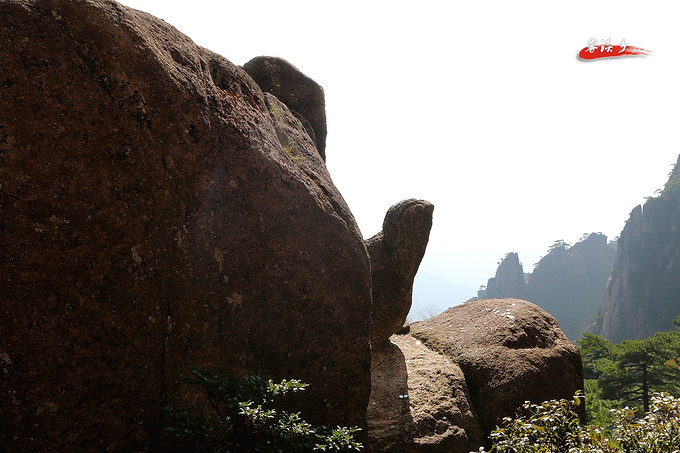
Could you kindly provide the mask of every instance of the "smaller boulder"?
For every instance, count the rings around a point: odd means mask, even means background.
[[[433,350],[443,353],[462,368],[469,389],[473,410],[477,415],[485,436],[502,423],[504,417],[513,417],[526,400],[536,403],[554,399],[571,399],[576,391],[583,389],[583,371],[581,357],[577,348],[562,332],[554,318],[535,304],[519,299],[491,299],[473,301],[453,307],[438,316],[411,325],[411,334]],[[579,416],[585,420],[585,408],[581,404]]]
[[[439,452],[466,453],[478,449],[482,442],[481,428],[470,406],[470,397],[462,370],[445,356],[431,350],[411,335],[392,335],[388,346],[374,351],[372,363],[372,389],[367,414],[369,430],[369,446],[373,453],[422,453]]]
[[[398,331],[403,327],[412,303],[412,291],[414,279],[426,249],[432,224],[432,218],[434,207],[431,203],[421,200],[409,199],[392,206],[386,214],[381,232],[367,240],[366,245],[371,260],[372,294],[373,298],[372,311],[372,343],[375,348],[388,344],[390,336]]]

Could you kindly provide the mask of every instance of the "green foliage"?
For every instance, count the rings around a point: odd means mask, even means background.
[[[623,407],[623,404],[618,400],[613,400],[607,399],[602,396],[602,389],[599,385],[597,379],[585,379],[584,384],[585,402],[587,421],[589,424],[600,427],[609,427],[613,425],[615,417],[612,411],[617,408]]]
[[[515,418],[505,418],[503,425],[491,434],[493,445],[491,452],[500,453],[564,452],[571,453],[589,452],[610,453],[618,452],[643,453],[680,453],[680,401],[668,393],[680,393],[680,329],[668,332],[659,332],[652,337],[642,340],[629,340],[614,344],[599,336],[587,333],[578,342],[583,361],[585,382],[585,406],[590,426],[581,425],[575,411],[576,406],[583,403],[583,394],[577,394],[573,400],[548,401],[538,405],[527,402]],[[680,316],[673,323],[680,328]]]
[[[609,406],[615,406],[621,403],[642,407],[645,412],[649,411],[651,395],[658,392],[680,393],[680,367],[677,360],[680,356],[680,330],[669,332],[659,332],[652,337],[642,340],[626,340],[618,344],[614,344],[599,336],[586,333],[578,343],[583,361],[585,379],[597,379],[598,397],[610,401]]]
[[[242,380],[232,379],[223,374],[213,374],[206,370],[198,368],[190,368],[191,375],[181,375],[182,380],[190,386],[197,387],[208,404],[208,408],[201,404],[182,409],[166,408],[165,412],[170,422],[167,430],[176,437],[191,444],[195,452],[298,452],[327,451],[332,452],[359,451],[363,446],[354,440],[354,435],[360,429],[341,427],[314,427],[302,419],[298,413],[290,413],[279,409],[279,398],[287,393],[303,391],[308,385],[296,380],[284,380],[279,384],[260,376],[250,376]]]
[[[606,453],[618,451],[614,449],[615,445],[606,435],[606,433],[598,428],[585,427],[579,423],[579,419],[575,411],[575,407],[583,403],[583,395],[580,391],[570,400],[551,400],[538,405],[527,402],[523,405],[521,414],[514,418],[505,417],[503,427],[495,429],[491,434],[493,445],[490,453],[510,453],[579,452]],[[480,452],[485,451],[481,447]]]
[[[598,335],[588,333],[584,333],[583,337],[577,343],[579,347],[583,363],[585,379],[597,379],[601,374],[602,360],[608,360],[612,358],[614,346],[611,342]]]
[[[552,252],[554,250],[561,248],[567,249],[571,247],[571,244],[562,239],[557,239],[549,248],[548,253]]]
[[[673,177],[673,170],[670,175],[671,176],[669,180],[665,185],[663,190],[659,192],[662,197],[669,197],[677,194],[680,188],[680,177]]]
[[[275,105],[271,105],[269,109],[270,113],[275,116],[276,116],[281,113],[280,109]]]
[[[577,394],[573,400],[557,400],[547,401],[539,405],[526,402],[522,407],[522,412],[514,419],[508,417],[504,418],[504,427],[494,430],[491,434],[491,438],[494,445],[491,451],[501,453],[557,451],[567,451],[582,446],[585,431],[579,423],[579,419],[574,410],[574,406],[582,404],[582,394]]]
[[[286,154],[293,162],[297,164],[301,162],[303,158],[303,156],[295,152],[294,153],[294,148],[293,144],[289,144],[283,147]]]
[[[643,418],[637,419],[635,409],[626,408],[615,411],[616,419],[614,430],[621,451],[632,453],[655,453],[680,452],[680,400],[663,393],[653,395],[650,410]]]
[[[573,400],[556,400],[545,402],[539,405],[525,403],[522,414],[513,419],[509,418],[504,419],[504,426],[492,432],[491,437],[493,442],[492,453],[597,453],[661,453],[680,452],[680,401],[669,395],[660,393],[652,396],[650,410],[643,418],[637,419],[635,409],[626,408],[613,411],[615,417],[614,428],[611,435],[602,429],[580,425],[573,408],[580,403],[582,396],[577,394]]]
[[[676,174],[675,170],[675,164],[673,164],[672,169],[668,175],[669,179],[664,186],[663,189],[658,189],[654,192],[654,196],[645,197],[647,201],[652,200],[658,198],[671,198],[678,194],[680,190],[680,176]]]

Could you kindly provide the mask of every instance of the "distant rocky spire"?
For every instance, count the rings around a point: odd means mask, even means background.
[[[479,294],[479,298],[515,298],[522,299],[525,297],[526,287],[523,268],[517,253],[513,252],[507,254],[500,264],[494,277],[489,279],[485,290],[481,290]]]

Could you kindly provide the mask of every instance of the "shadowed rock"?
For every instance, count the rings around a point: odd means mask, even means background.
[[[246,71],[264,91],[272,94],[289,107],[292,113],[300,120],[312,139],[321,157],[325,162],[325,151],[327,131],[325,107],[325,97],[323,89],[320,85],[305,75],[291,64],[282,58],[261,56],[252,59],[243,66]]]
[[[367,413],[369,432],[369,442],[372,452],[417,453],[439,452],[466,453],[477,449],[483,444],[481,428],[472,408],[465,378],[459,366],[446,357],[430,349],[410,335],[392,335],[390,345],[374,350],[372,370],[372,390]]]
[[[427,201],[410,199],[392,206],[387,212],[383,225],[383,231],[367,240],[366,244],[371,262],[373,304],[372,309],[372,344],[376,347],[387,343],[390,336],[398,331],[404,324],[411,306],[413,281],[425,252],[432,223],[433,205]]]
[[[295,378],[311,384],[302,397],[294,397],[293,408],[314,424],[363,426],[370,388],[370,263],[362,236],[305,128],[278,99],[264,93],[245,71],[220,56],[198,46],[165,22],[109,1],[0,1],[0,228],[0,451],[162,451],[161,406],[190,406],[200,398],[178,380],[189,364],[238,377],[266,371],[272,379]]]

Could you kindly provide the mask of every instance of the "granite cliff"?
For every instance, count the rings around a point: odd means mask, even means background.
[[[618,248],[611,277],[608,281],[603,303],[599,313],[600,317],[597,333],[610,341],[617,342],[626,339],[637,339],[646,338],[658,331],[674,329],[672,322],[680,313],[680,169],[677,162],[664,188],[654,197],[649,198],[644,205],[635,207],[624,227],[618,242]]]

